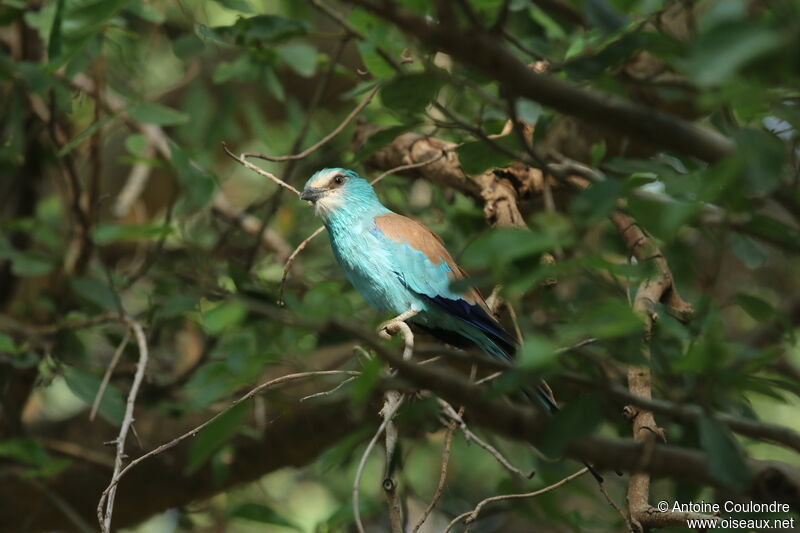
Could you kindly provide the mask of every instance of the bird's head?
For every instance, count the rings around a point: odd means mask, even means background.
[[[306,183],[299,198],[314,204],[317,214],[326,221],[344,211],[355,212],[365,208],[381,206],[379,201],[371,185],[354,171],[340,168],[326,168],[315,173]]]

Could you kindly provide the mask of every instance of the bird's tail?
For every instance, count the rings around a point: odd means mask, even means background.
[[[426,328],[433,334],[449,344],[460,347],[470,344],[474,344],[485,353],[506,362],[512,362],[518,347],[518,343],[503,327],[495,318],[490,315],[480,306],[468,303],[463,300],[453,300],[440,297],[430,299],[453,321],[447,329]],[[543,382],[534,389],[526,387],[521,390],[531,402],[542,404],[549,415],[555,415],[559,409],[548,386]],[[599,484],[603,482],[603,478],[588,462],[582,461]]]

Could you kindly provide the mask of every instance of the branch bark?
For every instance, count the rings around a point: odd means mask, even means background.
[[[497,81],[516,96],[529,98],[565,114],[577,117],[587,122],[619,133],[654,146],[692,156],[708,162],[714,162],[733,154],[735,147],[733,141],[715,131],[707,129],[669,114],[620,99],[611,95],[583,88],[563,80],[534,72],[512,54],[497,37],[490,34],[429,21],[391,2],[376,4],[366,0],[353,0],[356,4],[395,24],[406,33],[415,37],[426,45],[439,49]]]
[[[642,472],[724,489],[732,494],[748,495],[760,501],[784,501],[796,509],[800,509],[800,470],[781,462],[748,459],[746,463],[751,473],[751,482],[746,486],[732,487],[717,479],[709,468],[707,454],[688,448],[655,443],[651,446],[632,441],[596,436],[570,442],[564,451],[565,456],[588,461],[599,470],[619,470],[629,472]],[[480,388],[443,369],[432,368],[428,365],[422,366],[404,360],[369,333],[347,323],[338,323],[339,327],[362,339],[383,359],[398,371],[398,375],[418,389],[426,389],[453,404],[463,405],[476,424],[512,439],[529,442],[535,445],[541,441],[543,428],[547,419],[547,415],[527,406],[509,405],[486,396]],[[386,388],[397,388],[397,383],[388,383]]]
[[[289,466],[302,466],[312,461],[322,452],[359,428],[348,399],[299,403],[292,397],[282,401],[271,402],[267,420],[273,420],[259,439],[240,437],[233,440],[233,456],[227,479],[221,484],[214,481],[211,466],[207,465],[190,474],[186,473],[188,441],[145,462],[130,471],[119,487],[114,510],[115,528],[131,526],[156,513],[208,498],[221,491],[255,480],[268,473]],[[68,522],[62,511],[25,478],[6,469],[0,483],[0,533],[20,533],[22,523],[28,523],[26,531],[35,532],[62,530]],[[112,473],[111,467],[92,462],[76,461],[47,484],[48,488],[88,522],[94,521],[98,495],[104,490]],[[115,428],[97,423],[85,428],[80,419],[66,426],[65,430],[83,435],[91,434],[97,444],[114,436]],[[163,437],[146,434],[146,427],[164,426],[161,414],[154,419],[140,415],[136,425],[146,443]],[[282,405],[292,403],[292,409],[284,409]]]

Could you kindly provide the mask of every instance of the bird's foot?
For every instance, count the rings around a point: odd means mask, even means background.
[[[418,312],[409,310],[383,323],[378,327],[378,333],[382,338],[389,339],[398,332],[402,334],[405,342],[405,346],[403,354],[403,359],[409,359],[413,352],[414,336],[409,326],[405,321],[415,316]]]

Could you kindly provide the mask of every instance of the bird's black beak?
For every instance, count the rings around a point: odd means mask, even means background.
[[[324,189],[317,188],[313,187],[309,187],[304,189],[300,195],[300,199],[305,201],[314,202],[321,198],[325,193]]]

